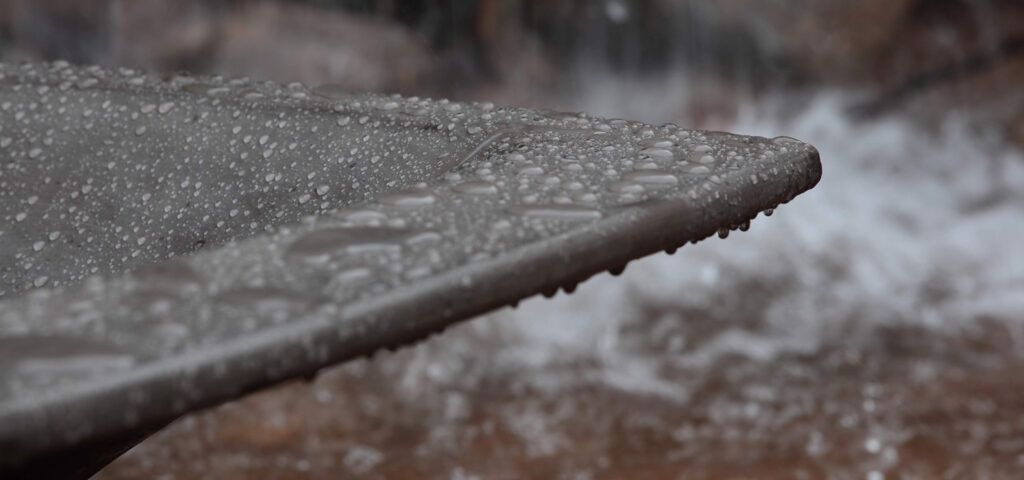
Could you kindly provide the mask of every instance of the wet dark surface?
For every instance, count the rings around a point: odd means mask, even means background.
[[[181,75],[165,78],[129,69],[80,68],[59,63],[0,65],[0,112],[10,122],[0,138],[9,154],[1,214],[13,222],[0,251],[12,261],[0,279],[12,292],[0,308],[0,338],[10,342],[54,338],[92,350],[88,355],[57,355],[44,349],[24,351],[0,377],[0,442],[11,446],[4,463],[12,464],[138,429],[156,429],[177,416],[386,347],[398,347],[460,321],[540,292],[574,288],[578,282],[642,256],[748,226],[750,220],[814,186],[822,173],[815,148],[789,137],[748,137],[573,114],[380,95],[351,96],[303,86]],[[181,249],[181,235],[209,240],[198,252]]]

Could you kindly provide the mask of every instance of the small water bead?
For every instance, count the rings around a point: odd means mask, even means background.
[[[771,142],[776,145],[783,146],[788,146],[803,145],[803,142],[791,137],[785,136],[780,136],[772,139]]]
[[[647,139],[641,142],[640,144],[650,148],[667,149],[672,148],[675,144],[671,139],[665,138],[656,137],[654,138]]]
[[[185,84],[181,87],[184,91],[195,94],[204,95],[211,94],[211,91],[220,88],[222,88],[217,85],[199,82]],[[227,91],[226,87],[224,90]]]
[[[494,183],[483,181],[468,181],[456,185],[451,189],[458,193],[472,195],[495,195],[499,193],[498,187]]]
[[[405,191],[386,194],[378,198],[379,202],[387,205],[410,208],[421,207],[433,204],[438,199],[432,192],[422,189],[413,189]]]
[[[45,242],[43,241],[37,241],[33,243],[33,250],[37,251],[37,252],[42,250],[45,246]]]
[[[517,163],[526,161],[526,157],[522,153],[516,152],[505,154],[505,158],[507,161]]]
[[[536,176],[541,175],[545,172],[543,168],[539,166],[535,165],[528,165],[518,170],[517,174],[521,176]]]
[[[315,191],[318,196],[322,196],[326,195],[329,191],[330,187],[326,185],[321,185],[317,187]]]
[[[640,136],[645,137],[653,137],[655,133],[654,129],[651,126],[642,125],[634,129],[633,133]]]
[[[443,237],[439,233],[431,231],[423,231],[419,232],[415,232],[408,235],[405,239],[405,243],[408,245],[413,245],[432,244],[441,241]]]
[[[645,190],[644,186],[638,183],[625,181],[620,182],[616,182],[612,183],[609,187],[610,190],[616,193],[624,194],[631,193],[643,193]]]
[[[363,209],[358,210],[341,211],[337,215],[337,217],[350,222],[354,222],[372,224],[378,224],[388,218],[384,213],[375,210]]]
[[[666,160],[671,159],[675,156],[671,150],[664,148],[646,148],[642,150],[641,149],[640,154],[645,155],[657,160]]]
[[[373,278],[374,276],[374,271],[365,267],[357,267],[344,270],[333,276],[330,283],[334,286],[344,286],[359,282],[364,282]]]
[[[624,177],[626,181],[652,185],[662,185],[666,186],[678,184],[678,178],[670,172],[662,170],[652,169],[644,169],[627,173]]]

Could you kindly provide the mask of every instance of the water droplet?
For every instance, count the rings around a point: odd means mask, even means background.
[[[672,151],[665,148],[660,148],[654,147],[652,148],[646,148],[640,151],[641,154],[646,155],[654,159],[659,160],[665,160],[670,159],[674,156]]]
[[[453,187],[453,190],[458,193],[473,195],[495,195],[500,191],[494,183],[483,181],[469,181],[458,184]]]
[[[800,145],[804,143],[792,137],[784,136],[780,136],[774,138],[771,140],[773,144],[781,146],[785,146]]]
[[[632,182],[622,181],[624,182],[616,182],[612,183],[609,187],[610,190],[617,193],[641,193],[645,191],[644,186],[638,183]]]
[[[659,185],[673,185],[678,184],[678,178],[671,173],[663,170],[649,169],[644,170],[639,170],[628,173],[624,176],[625,180],[644,184]]]
[[[255,286],[242,286],[216,295],[215,300],[219,303],[238,308],[257,311],[263,314],[282,314],[280,320],[287,319],[283,314],[294,314],[296,309],[303,309],[311,305],[311,300],[301,293],[277,287]]]
[[[603,216],[600,211],[594,208],[580,205],[549,204],[547,205],[524,205],[511,207],[510,211],[514,213],[522,215],[526,217],[570,221],[593,220],[599,219]]]
[[[517,174],[523,176],[535,176],[540,175],[544,173],[544,169],[542,167],[535,165],[528,165],[518,170]]]
[[[286,250],[285,256],[310,260],[324,260],[324,256],[340,252],[352,254],[385,251],[400,251],[401,243],[412,233],[408,230],[383,227],[349,227],[347,228],[332,228],[314,231],[306,234],[294,241]]]
[[[405,191],[386,194],[379,197],[378,201],[384,204],[388,205],[413,208],[426,206],[432,204],[436,201],[436,197],[432,192],[421,189],[414,189]]]

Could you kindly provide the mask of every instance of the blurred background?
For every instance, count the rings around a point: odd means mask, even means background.
[[[493,102],[767,136],[788,135],[812,143],[821,151],[825,177],[817,187],[741,233],[633,262],[620,278],[598,275],[570,295],[533,299],[464,324],[411,347],[329,369],[313,381],[288,384],[181,420],[134,448],[98,475],[102,479],[482,478],[853,479],[1020,479],[1024,470],[1024,211],[1024,3],[1017,0],[437,0],[1,0],[0,57],[5,61],[48,60],[340,85],[343,89]]]

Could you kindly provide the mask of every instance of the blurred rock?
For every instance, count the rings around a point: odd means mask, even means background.
[[[116,7],[115,0],[7,0],[0,3],[0,53],[4,58],[15,60],[42,58],[60,58],[79,63],[110,63],[116,55],[114,39],[108,34],[115,26],[113,13]]]
[[[427,45],[402,26],[384,19],[346,13],[337,9],[276,2],[174,0],[49,0],[41,1],[13,0],[0,11],[0,22],[12,40],[2,53],[9,59],[67,59],[76,63],[125,65],[165,71],[182,70],[259,78],[283,82],[300,81],[314,85],[331,83],[352,91],[415,93],[430,80],[435,60]]]
[[[274,3],[259,3],[232,11],[220,26],[217,43],[210,60],[210,70],[229,75],[244,75],[283,82],[300,81],[313,85],[331,83],[352,91],[414,93],[429,76],[434,59],[427,48],[417,38],[396,24],[377,19],[318,8]]]

